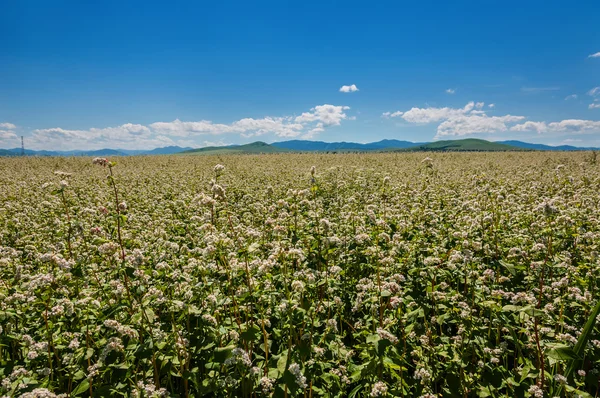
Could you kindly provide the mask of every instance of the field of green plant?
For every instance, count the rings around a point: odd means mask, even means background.
[[[46,158],[0,159],[0,397],[105,396],[170,397],[560,397],[597,396],[600,374],[600,337],[597,326],[600,273],[600,168],[592,153],[456,153],[416,154],[169,156],[104,159]]]

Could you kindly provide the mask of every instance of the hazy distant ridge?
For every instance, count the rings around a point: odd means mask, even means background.
[[[168,146],[169,147],[158,148],[150,150],[136,150],[114,149],[84,150],[56,151],[39,150],[39,151],[26,149],[25,154],[29,156],[94,156],[98,157],[117,156],[155,155],[166,154],[172,154],[179,153],[186,150],[193,149],[188,147]],[[21,152],[21,148],[14,148],[10,149],[0,149],[0,156],[20,156]]]
[[[555,146],[536,144],[513,140],[493,142],[479,139],[465,139],[415,143],[407,141],[388,139],[370,143],[338,142],[330,142],[303,140],[290,140],[269,144],[259,141],[243,145],[232,145],[197,148],[171,146],[147,150],[104,149],[96,150],[46,151],[25,150],[25,155],[30,156],[98,156],[102,157],[117,156],[188,154],[270,153],[287,152],[355,152],[378,151],[497,151],[524,150],[561,151],[599,150],[599,148],[588,147],[584,148],[567,145]],[[21,148],[0,149],[0,156],[20,156]]]

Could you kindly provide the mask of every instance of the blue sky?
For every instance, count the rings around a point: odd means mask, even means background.
[[[551,144],[600,145],[600,3],[551,1],[421,2],[359,2],[303,1],[244,2],[26,1],[3,2],[0,8],[0,148],[15,147],[22,134],[28,147],[49,149],[148,148],[169,145],[197,146],[295,139],[369,142],[386,138],[419,141],[475,137],[493,140],[514,139]],[[357,91],[340,92],[342,87],[355,85]]]

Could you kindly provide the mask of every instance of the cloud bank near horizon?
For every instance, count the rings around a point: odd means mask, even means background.
[[[297,116],[250,118],[243,118],[228,124],[222,123],[215,123],[209,120],[191,121],[182,121],[178,119],[168,122],[155,122],[147,125],[128,123],[113,127],[81,129],[68,129],[57,127],[30,130],[27,135],[27,147],[33,149],[62,149],[66,150],[81,149],[90,150],[108,148],[147,149],[174,145],[187,146],[205,146],[215,143],[206,139],[210,137],[219,136],[238,137],[246,139],[270,134],[276,137],[286,139],[296,138],[309,139],[333,126],[340,126],[344,120],[355,120],[354,116],[348,116],[349,106],[325,104],[316,106]],[[18,126],[4,121],[0,126],[0,148],[13,148],[20,145]]]
[[[170,121],[158,121],[148,124],[126,123],[112,127],[73,129],[60,127],[40,128],[29,130],[7,121],[0,121],[0,148],[12,148],[20,146],[20,136],[26,136],[26,146],[31,149],[72,150],[76,149],[89,150],[108,148],[133,149],[150,149],[173,145],[197,147],[229,143],[237,143],[251,139],[277,140],[292,139],[313,139],[328,130],[358,118],[350,113],[352,109],[346,105],[321,104],[295,115],[287,116],[267,116],[259,118],[247,117],[228,123],[219,123],[209,120],[187,121],[177,119]],[[431,138],[424,136],[425,140],[434,140],[470,137],[496,139],[499,134],[503,134],[503,139],[523,139],[523,133],[533,133],[535,137],[549,138],[563,142],[579,142],[583,137],[600,132],[600,121],[585,119],[567,119],[554,121],[532,120],[525,115],[497,114],[496,104],[471,101],[460,107],[413,107],[406,110],[386,111],[381,114],[383,121],[394,119],[407,126],[432,126],[436,134]],[[588,109],[593,111],[600,108],[600,86],[588,90],[585,97],[591,99]],[[355,84],[343,87],[339,91],[345,93],[359,91]],[[565,100],[575,100],[579,97],[575,94],[566,96]]]
[[[534,132],[540,134],[550,134],[567,140],[573,135],[600,133],[600,121],[577,119],[568,119],[554,122],[538,121],[528,121],[526,116],[508,114],[497,116],[491,116],[487,114],[495,108],[495,104],[489,104],[486,111],[484,102],[477,102],[471,101],[461,108],[441,107],[432,107],[422,108],[414,107],[406,111],[389,111],[382,114],[383,119],[398,118],[410,124],[418,125],[437,124],[436,133],[434,140],[445,139],[483,134],[491,134],[503,132]],[[600,94],[600,87],[596,87],[589,95],[594,95],[597,88]]]

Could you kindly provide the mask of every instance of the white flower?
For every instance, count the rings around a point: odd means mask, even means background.
[[[263,394],[269,394],[269,393],[273,388],[274,380],[267,377],[262,377],[260,380],[260,384]]]
[[[108,165],[109,161],[105,158],[104,158],[97,157],[93,159],[92,163],[95,164],[99,165],[104,166]]]
[[[307,387],[306,381],[306,377],[303,375],[299,365],[296,363],[291,363],[288,369],[292,375],[294,375],[296,383],[303,389]]]
[[[385,339],[389,340],[392,344],[397,344],[399,340],[398,339],[398,338],[389,332],[384,329],[380,328],[378,328],[377,331],[377,333],[381,339]]]
[[[232,350],[232,356],[226,359],[225,361],[225,365],[233,365],[238,364],[242,365],[246,367],[250,367],[251,365],[251,361],[247,352],[244,350],[240,348],[236,348]]]
[[[386,395],[387,393],[387,389],[388,389],[385,383],[381,381],[379,381],[374,384],[370,393],[371,398],[372,397],[381,397]]]
[[[543,398],[544,394],[542,389],[538,386],[537,385],[533,385],[528,389],[528,393],[532,396],[536,398]]]

